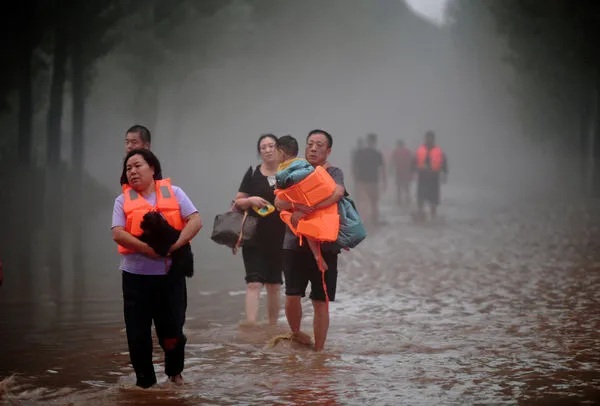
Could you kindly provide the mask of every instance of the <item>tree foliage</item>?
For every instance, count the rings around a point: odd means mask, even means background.
[[[475,34],[473,27],[482,21],[477,19],[483,14],[491,18],[495,34],[505,42],[504,59],[513,69],[515,76],[510,90],[519,106],[519,113],[525,132],[534,138],[554,142],[577,156],[583,164],[583,174],[591,190],[600,179],[598,168],[595,163],[600,157],[600,124],[598,107],[600,90],[600,52],[597,44],[600,37],[600,2],[593,0],[570,1],[566,0],[549,0],[545,1],[529,0],[455,0],[451,7],[457,29],[463,31],[461,38],[466,38],[465,32]],[[480,41],[474,35],[472,41]]]

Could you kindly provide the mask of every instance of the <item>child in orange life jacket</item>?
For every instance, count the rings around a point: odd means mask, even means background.
[[[286,135],[279,138],[277,142],[277,150],[279,157],[280,164],[278,168],[278,173],[290,167],[290,165],[296,162],[306,163],[308,167],[310,164],[305,159],[297,157],[298,153],[298,144],[296,139],[290,135]],[[310,249],[314,256],[317,263],[323,271],[328,269],[327,265],[322,258],[317,240],[303,235],[303,239],[307,241]],[[276,188],[283,191],[292,184],[282,184],[280,177],[276,176],[277,182]]]

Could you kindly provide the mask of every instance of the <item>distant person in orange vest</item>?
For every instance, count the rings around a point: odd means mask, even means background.
[[[435,218],[437,213],[437,207],[440,202],[440,182],[446,182],[448,171],[447,159],[445,153],[436,145],[434,132],[428,131],[425,135],[425,142],[417,149],[413,163],[413,170],[417,175],[417,186],[418,220],[422,221],[426,219],[424,211],[424,204],[427,202],[430,208],[431,218]]]
[[[395,174],[395,179],[397,194],[397,203],[401,206],[410,206],[410,187],[412,180],[412,173],[411,168],[413,157],[412,153],[409,149],[405,147],[405,142],[402,140],[398,140],[396,146],[396,147],[392,153],[390,161],[390,165]]]

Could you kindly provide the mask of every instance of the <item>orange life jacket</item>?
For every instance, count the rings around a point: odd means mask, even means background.
[[[424,169],[426,160],[427,154],[429,154],[430,162],[430,169],[433,171],[438,172],[441,170],[443,161],[443,152],[439,147],[435,146],[430,150],[424,145],[421,145],[416,152],[417,166],[420,169]]]
[[[335,181],[323,167],[317,166],[314,171],[301,181],[285,189],[276,189],[275,193],[278,198],[294,204],[300,204],[313,207],[331,196],[335,190],[336,186]],[[305,236],[318,241],[327,242],[333,242],[337,240],[339,229],[339,220],[338,205],[334,204],[325,208],[319,209],[302,218],[298,223],[297,227],[294,227],[291,222],[292,213],[288,211],[282,211],[280,214],[281,219],[288,225],[294,234],[300,237]]]
[[[136,237],[140,236],[144,232],[141,228],[141,223],[145,214],[151,211],[157,211],[161,213],[172,227],[178,230],[183,230],[184,223],[181,217],[180,207],[171,185],[170,179],[165,179],[161,180],[155,180],[156,188],[156,203],[154,207],[138,193],[127,184],[122,185],[124,197],[123,209],[126,217],[126,223],[125,230]],[[119,245],[118,252],[122,254],[130,254],[135,252],[120,245]]]

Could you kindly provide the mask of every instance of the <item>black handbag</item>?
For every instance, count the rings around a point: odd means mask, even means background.
[[[243,212],[233,211],[233,208],[228,212],[215,216],[211,238],[216,244],[224,245],[232,249],[233,254],[235,255],[239,247],[251,241],[255,238],[259,219],[252,216],[248,216],[247,210]]]

